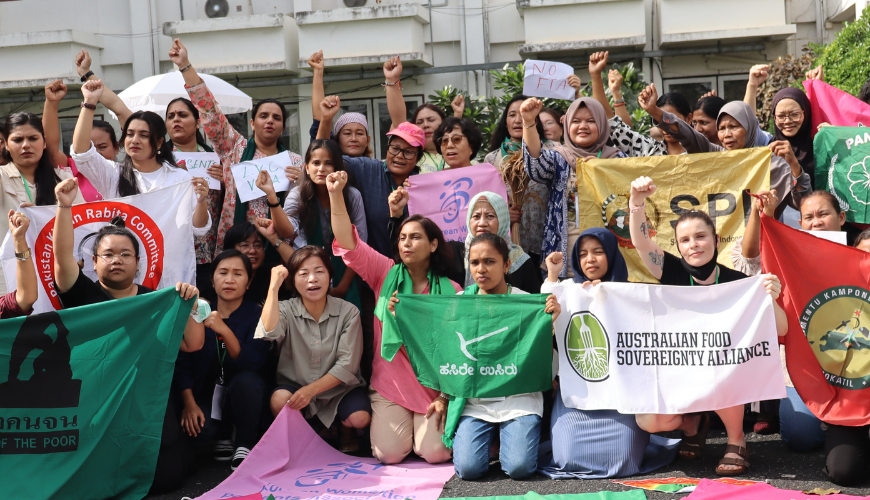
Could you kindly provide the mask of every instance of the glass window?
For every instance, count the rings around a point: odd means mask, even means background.
[[[378,145],[377,150],[380,158],[386,158],[387,145],[386,134],[391,128],[392,123],[385,99],[377,99],[378,120],[376,127],[376,142]],[[410,121],[416,108],[422,104],[422,96],[405,96],[406,114],[406,120]]]
[[[279,139],[284,147],[291,151],[304,156],[304,151],[300,151],[301,145],[300,137],[301,129],[300,125],[299,108],[298,103],[285,103],[285,107],[287,111],[287,116],[284,131]]]
[[[704,81],[666,83],[667,92],[677,92],[682,94],[688,101],[692,105],[704,94],[711,91],[713,88],[713,80],[706,80]]]
[[[249,122],[249,112],[244,112],[246,113],[241,113],[225,115],[229,122],[237,132],[246,137],[250,137]]]
[[[738,101],[742,101],[744,97],[747,83],[749,79],[742,75],[740,79],[728,79],[720,78],[721,82],[720,89],[720,95],[728,102],[737,100]]]

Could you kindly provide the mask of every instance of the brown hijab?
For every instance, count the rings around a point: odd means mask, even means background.
[[[562,155],[570,165],[576,164],[577,159],[592,156],[603,158],[615,158],[620,152],[617,148],[605,145],[610,135],[610,126],[603,107],[596,99],[589,97],[581,97],[573,102],[565,114],[564,129],[564,144],[553,148]],[[592,115],[598,127],[599,135],[595,143],[586,149],[574,144],[569,135],[570,125],[576,113],[581,106],[588,108]]]

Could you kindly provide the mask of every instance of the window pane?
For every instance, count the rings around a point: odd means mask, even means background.
[[[681,83],[669,84],[667,87],[669,92],[677,92],[682,94],[688,101],[692,105],[704,94],[712,90],[712,82],[692,82],[690,83]]]
[[[379,147],[379,158],[386,158],[387,143],[385,135],[391,128],[392,122],[388,110],[386,102],[378,102],[377,111],[378,109],[378,118],[381,135],[378,139]],[[406,120],[410,121],[416,108],[421,104],[423,98],[411,97],[405,98],[406,112]]]
[[[285,104],[287,111],[287,117],[285,123],[285,127],[284,131],[279,139],[285,148],[292,152],[304,155],[300,150],[301,146],[300,137],[301,129],[298,108],[298,104],[294,103],[292,104]]]
[[[249,123],[248,114],[246,111],[245,113],[229,114],[225,116],[229,122],[237,132],[246,137],[249,137],[249,132],[248,127]]]
[[[735,101],[735,100],[742,101],[744,97],[747,83],[748,83],[748,77],[747,79],[727,80],[724,81],[722,86],[724,91],[722,96],[726,102]]]

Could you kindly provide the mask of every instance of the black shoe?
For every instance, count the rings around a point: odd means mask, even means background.
[[[231,466],[231,470],[236,470],[240,466],[243,461],[249,454],[250,450],[244,447],[236,448],[234,456],[232,457]]]

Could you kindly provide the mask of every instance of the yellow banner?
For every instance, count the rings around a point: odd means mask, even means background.
[[[592,227],[606,227],[618,238],[620,250],[628,263],[630,281],[656,283],[631,243],[629,228],[629,213],[628,202],[631,181],[641,176],[651,177],[658,188],[647,201],[646,216],[653,238],[662,249],[679,257],[675,239],[674,227],[679,216],[686,211],[697,210],[707,212],[715,223],[720,240],[718,262],[733,269],[731,252],[734,242],[743,236],[745,225],[751,206],[750,198],[744,191],[756,192],[769,189],[771,152],[766,148],[754,148],[733,151],[687,155],[640,157],[636,158],[577,160],[578,191],[577,196],[578,227],[582,230]]]

